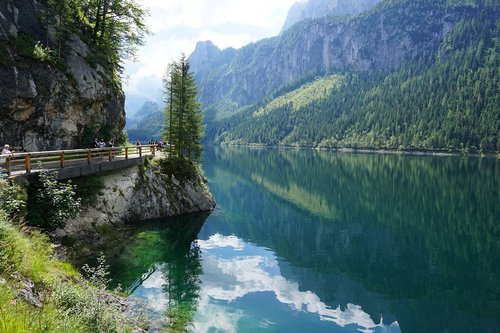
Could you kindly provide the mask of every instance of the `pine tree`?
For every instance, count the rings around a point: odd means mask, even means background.
[[[164,79],[165,89],[165,99],[166,103],[165,112],[165,138],[170,144],[170,156],[185,157],[197,162],[200,160],[202,149],[200,141],[204,130],[202,123],[203,116],[200,103],[196,101],[197,89],[196,84],[192,75],[189,71],[189,64],[185,55],[182,55],[180,59],[169,65]]]

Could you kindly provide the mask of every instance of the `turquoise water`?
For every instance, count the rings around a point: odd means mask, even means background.
[[[204,170],[218,205],[212,214],[195,214],[173,219],[153,221],[130,229],[119,256],[110,256],[113,279],[127,288],[131,299],[143,301],[153,332],[168,328],[191,332],[500,332],[500,169],[500,160],[493,158],[432,157],[371,155],[327,152],[230,148],[216,148],[205,151]]]

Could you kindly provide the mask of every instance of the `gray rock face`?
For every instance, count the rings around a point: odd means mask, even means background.
[[[210,41],[205,41],[203,42],[198,42],[192,55],[189,59],[189,63],[191,67],[191,70],[197,71],[200,67],[212,62],[212,60],[217,58],[217,57],[222,51]]]
[[[447,34],[455,23],[467,14],[467,11],[453,10],[447,12],[441,7],[426,7],[415,9],[405,3],[396,3],[347,19],[328,17],[313,20],[309,19],[297,24],[279,36],[249,45],[235,51],[230,57],[223,51],[203,64],[198,61],[193,68],[198,85],[200,101],[205,108],[228,99],[237,106],[252,104],[261,100],[274,90],[283,85],[300,79],[306,75],[348,71],[358,72],[395,70],[407,63],[436,52]],[[199,60],[201,58],[196,50],[189,58]],[[221,61],[222,56],[227,59]]]
[[[92,142],[83,142],[83,135],[86,129],[98,131],[105,126],[111,128],[110,133],[113,138],[117,137],[125,123],[124,104],[124,95],[119,84],[114,81],[112,75],[99,65],[92,66],[84,59],[89,53],[88,47],[74,34],[70,35],[61,55],[62,61],[65,65],[63,69],[51,62],[41,60],[23,53],[13,46],[13,42],[17,39],[26,37],[46,43],[47,39],[47,30],[39,20],[40,14],[43,9],[36,0],[5,0],[0,3],[0,129],[0,144],[8,143],[12,146],[19,146],[29,151],[80,147],[89,146]],[[52,38],[54,33],[49,30],[49,45],[56,45]]]
[[[98,202],[95,206],[85,207],[80,216],[67,222],[66,227],[62,230],[57,230],[56,235],[60,237],[65,236],[73,236],[81,234],[90,237],[96,236],[95,229],[103,225],[128,223],[169,216],[174,216],[187,213],[214,210],[215,202],[202,179],[198,179],[194,181],[180,181],[174,178],[170,178],[160,173],[158,169],[150,165],[144,171],[137,167],[128,168],[103,177],[105,187],[99,194]]]
[[[288,12],[287,18],[282,29],[282,32],[288,29],[296,23],[306,19],[311,19],[323,17],[328,15],[335,16],[347,15],[360,13],[371,8],[381,0],[307,0],[309,1],[295,3]]]

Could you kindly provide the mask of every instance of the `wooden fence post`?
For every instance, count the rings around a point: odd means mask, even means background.
[[[139,157],[142,157],[142,146],[139,146]]]
[[[62,151],[60,157],[60,168],[64,168],[64,164],[65,160],[64,159],[64,151]]]
[[[31,173],[31,161],[30,154],[27,154],[25,157],[25,165],[26,173]]]
[[[12,159],[11,155],[9,155],[6,160],[7,175],[10,177],[11,175],[11,157]]]
[[[87,151],[87,164],[90,165],[91,163],[91,153],[89,148]]]
[[[155,156],[155,145],[151,146],[152,151],[152,155]]]
[[[108,153],[108,157],[109,161],[112,161],[112,148],[109,148]]]
[[[125,150],[125,159],[128,160],[128,147],[126,147]]]

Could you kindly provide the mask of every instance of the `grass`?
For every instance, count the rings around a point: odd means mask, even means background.
[[[12,64],[13,62],[11,58],[10,57],[7,46],[3,43],[0,43],[0,66],[8,66]]]
[[[307,83],[297,89],[283,95],[274,99],[254,113],[253,117],[258,117],[270,113],[283,106],[291,104],[294,112],[320,99],[329,94],[341,84],[344,79],[338,75],[331,75],[329,76],[317,79],[313,82]]]
[[[15,299],[14,295],[8,286],[4,285],[0,285],[0,332],[5,333],[29,332],[34,333],[57,332],[82,332],[84,328],[80,326],[78,322],[67,320],[63,313],[52,304],[48,304],[41,308],[36,308],[24,302]]]
[[[118,309],[118,305],[108,301],[112,296],[105,288],[105,283],[96,283],[101,277],[107,275],[101,271],[97,274],[88,278],[84,278],[70,265],[53,258],[53,246],[45,234],[28,228],[16,221],[11,220],[6,213],[0,210],[0,333],[49,332],[130,332],[131,328],[123,313]],[[44,306],[40,307],[32,305],[19,295],[26,281],[32,282],[34,286],[33,293]]]

